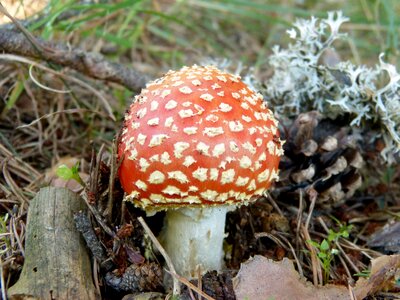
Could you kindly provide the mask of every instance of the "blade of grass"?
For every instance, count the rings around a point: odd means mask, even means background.
[[[24,85],[22,80],[25,80],[23,79],[19,79],[15,84],[12,91],[11,91],[10,95],[2,112],[2,116],[8,112],[9,110],[13,108],[16,102],[17,102],[21,95],[24,90]]]

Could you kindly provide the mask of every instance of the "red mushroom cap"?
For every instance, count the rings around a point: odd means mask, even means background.
[[[135,99],[126,115],[117,154],[123,159],[118,172],[124,190],[128,194],[127,199],[144,208],[163,209],[168,207],[237,204],[247,203],[263,193],[277,177],[279,160],[283,152],[276,121],[272,113],[267,107],[261,95],[253,91],[236,76],[221,71],[213,67],[185,67],[178,71],[170,71],[163,77],[149,84]]]

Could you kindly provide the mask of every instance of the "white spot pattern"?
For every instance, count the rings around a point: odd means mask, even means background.
[[[136,186],[140,189],[144,191],[148,190],[147,189],[147,184],[144,182],[140,180],[137,180],[135,183]]]
[[[219,107],[220,111],[224,112],[228,112],[232,110],[232,106],[228,104],[224,103],[220,103]]]
[[[169,100],[165,105],[165,109],[170,110],[171,110],[177,107],[177,103],[178,105],[177,101],[173,100]]]
[[[171,163],[170,156],[168,152],[163,152],[161,155],[161,160],[160,158],[161,163],[164,163],[162,164],[167,165]]]
[[[168,185],[167,187],[162,190],[162,193],[170,195],[182,195],[182,191],[178,188],[175,186]]]
[[[222,127],[207,127],[203,129],[203,134],[206,135],[210,137],[214,137],[220,135],[224,133],[224,131]]]
[[[151,126],[155,126],[159,124],[159,118],[157,117],[155,118],[149,119],[147,122],[148,125]]]
[[[209,189],[205,191],[200,193],[201,197],[206,200],[209,201],[211,201],[215,199],[218,194],[218,192],[213,190],[209,190]]]
[[[145,172],[150,165],[150,163],[144,158],[140,158],[139,161],[140,171]]]
[[[247,156],[242,156],[242,157],[239,162],[240,163],[240,167],[241,167],[245,169],[250,168],[250,167],[252,163],[251,159]]]
[[[151,184],[159,184],[163,183],[165,179],[165,175],[161,172],[157,170],[153,172],[152,172],[149,177],[148,180]]]
[[[183,172],[178,170],[179,171],[173,171],[166,173],[168,174],[168,178],[177,180],[179,182],[183,184],[188,183],[189,181],[187,177]]]
[[[185,127],[187,128],[183,128],[183,132],[189,135],[193,135],[197,133],[198,127]]]
[[[176,158],[180,158],[184,155],[182,155],[183,151],[189,148],[190,144],[186,142],[176,142],[174,145],[174,155]]]
[[[147,136],[140,133],[139,133],[137,138],[137,142],[141,145],[144,145],[145,141],[147,137]]]
[[[219,143],[221,144],[217,144],[212,151],[212,156],[217,157],[218,157],[224,153],[225,151],[225,144],[223,143]]]
[[[199,97],[202,99],[206,101],[210,101],[209,102],[213,100],[214,97],[212,95],[208,94],[203,94]]]
[[[207,174],[208,169],[207,168],[203,168],[199,167],[194,171],[192,172],[192,176],[202,182],[206,181],[208,177]]]
[[[235,170],[233,169],[229,169],[227,170],[222,172],[221,179],[221,184],[223,184],[230,183],[234,181],[235,174]]]
[[[184,86],[184,87],[179,88],[179,91],[184,94],[191,94],[192,92],[192,91],[188,86]]]
[[[148,146],[151,147],[153,147],[161,145],[164,141],[165,139],[169,138],[169,136],[165,134],[155,134],[157,135],[153,135]]]
[[[267,181],[269,178],[270,173],[269,169],[265,169],[264,171],[260,173],[257,177],[258,182],[262,183],[263,182]]]
[[[209,156],[209,153],[208,153],[210,146],[209,146],[206,144],[202,142],[199,142],[196,147],[196,150],[202,154],[208,156]]]
[[[240,132],[244,130],[244,128],[243,124],[239,121],[238,120],[236,121],[229,121],[229,127],[232,132]]]

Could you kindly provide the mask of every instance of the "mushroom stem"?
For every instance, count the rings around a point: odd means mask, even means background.
[[[196,276],[197,267],[199,264],[203,274],[209,270],[215,270],[219,271],[223,265],[223,245],[226,214],[232,208],[229,206],[217,206],[209,208],[183,208],[167,211],[162,239],[166,250],[171,259],[178,274],[188,278],[192,278]]]

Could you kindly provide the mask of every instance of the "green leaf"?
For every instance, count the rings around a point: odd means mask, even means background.
[[[324,239],[321,244],[320,247],[321,250],[325,251],[329,250],[329,246],[330,248],[328,241],[325,239]]]
[[[79,176],[79,162],[77,162],[71,169],[72,172],[74,177],[77,176]]]
[[[319,258],[324,259],[327,257],[327,254],[323,252],[319,252],[318,255]]]
[[[316,242],[311,240],[307,240],[308,243],[318,249],[320,249],[320,245]]]
[[[25,88],[24,89],[24,84],[22,80],[18,80],[12,90],[9,96],[6,104],[2,112],[2,116],[3,115],[8,111],[13,108],[15,104],[21,95]]]
[[[74,174],[73,170],[69,168],[69,167],[64,164],[63,164],[58,167],[56,172],[57,176],[61,178],[61,179],[68,180],[73,179],[74,175]]]

